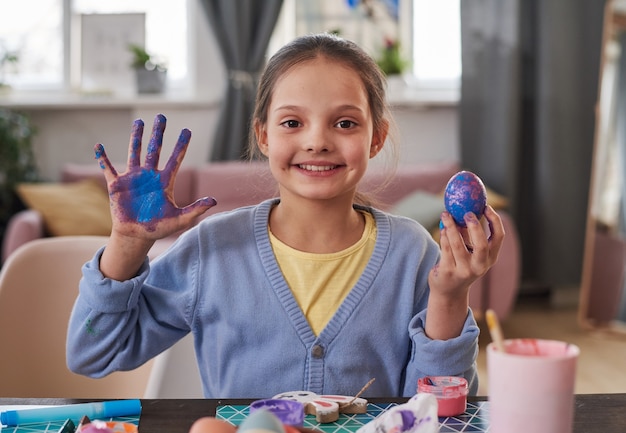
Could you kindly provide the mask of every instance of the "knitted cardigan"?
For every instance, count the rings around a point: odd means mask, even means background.
[[[67,342],[68,367],[74,372],[94,377],[102,377],[114,371],[134,369],[169,347],[190,332],[194,334],[196,354],[206,398],[266,398],[287,391],[306,390],[321,394],[353,395],[372,378],[376,379],[364,395],[379,396],[411,396],[415,394],[418,378],[429,375],[459,375],[468,379],[471,394],[478,388],[475,362],[478,351],[478,328],[470,309],[461,335],[445,341],[429,339],[424,332],[428,292],[428,273],[439,258],[439,248],[427,231],[414,220],[363,207],[374,216],[377,227],[376,247],[362,275],[319,336],[314,334],[285,281],[274,256],[268,234],[268,217],[275,200],[211,216],[183,234],[169,250],[150,263],[146,260],[136,277],[122,282],[104,278],[99,269],[100,250],[83,268],[79,294],[71,316]]]

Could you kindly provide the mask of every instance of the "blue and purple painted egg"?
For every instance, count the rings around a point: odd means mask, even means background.
[[[445,209],[451,214],[458,226],[465,227],[464,215],[468,212],[472,212],[480,219],[484,213],[487,201],[486,189],[481,179],[475,174],[469,171],[460,171],[451,177],[447,184],[444,194],[444,201]]]

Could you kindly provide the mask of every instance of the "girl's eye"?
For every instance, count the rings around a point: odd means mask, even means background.
[[[288,120],[284,122],[283,121],[282,125],[288,128],[296,128],[300,126],[300,122],[299,122],[296,120]]]
[[[356,125],[356,123],[352,121],[348,120],[341,120],[343,121],[340,121],[336,124],[339,128],[343,129],[347,129],[352,127]]]

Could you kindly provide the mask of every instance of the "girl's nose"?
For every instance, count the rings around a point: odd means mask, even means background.
[[[328,152],[330,149],[330,140],[326,133],[324,129],[320,127],[311,128],[310,133],[307,138],[306,147],[307,151],[313,153]]]
[[[328,152],[328,148],[322,143],[318,144],[315,144],[308,146],[307,151],[313,153]]]

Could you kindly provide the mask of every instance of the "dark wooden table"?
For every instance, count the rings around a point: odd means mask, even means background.
[[[178,399],[177,399],[142,399],[142,413],[139,430],[143,433],[188,433],[189,429],[195,420],[204,416],[214,416],[218,405],[227,404],[248,404],[251,400]],[[573,433],[626,433],[626,392],[617,394],[581,394],[575,396],[575,416]],[[0,405],[54,405],[78,403],[86,400],[64,399],[16,399],[0,398]],[[407,399],[373,398],[367,398],[373,402],[403,402]],[[473,401],[485,400],[485,398],[476,397],[467,399]]]

